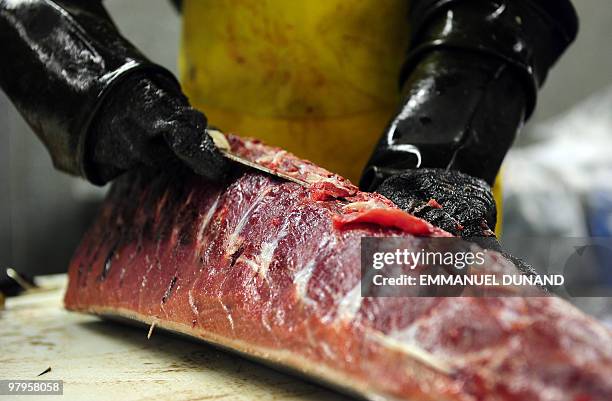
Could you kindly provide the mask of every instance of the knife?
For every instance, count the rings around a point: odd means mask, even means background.
[[[225,135],[217,129],[207,128],[206,131],[224,157],[234,162],[255,170],[289,181],[296,183],[306,188],[311,187],[309,183],[305,181],[272,169],[266,167],[235,154],[231,150],[231,146]]]

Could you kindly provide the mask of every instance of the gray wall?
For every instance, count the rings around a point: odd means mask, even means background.
[[[572,106],[612,82],[612,2],[608,0],[572,0],[580,18],[580,27],[578,37],[559,62],[551,71],[547,81],[541,90],[536,111],[529,124],[534,125],[541,121],[548,119],[567,110]],[[526,127],[527,133],[530,127]]]
[[[26,272],[57,272],[65,269],[71,254],[88,222],[103,192],[79,180],[54,171],[47,153],[4,96],[0,92],[0,267],[12,266]],[[552,72],[540,96],[538,108],[530,124],[561,113],[600,88],[611,82],[612,56],[610,41],[612,37],[612,10],[609,0],[573,0],[581,19],[581,29],[579,39]],[[180,20],[166,0],[106,0],[105,3],[125,36],[129,38],[152,59],[175,71],[177,50],[180,33]],[[529,124],[523,136],[528,138]]]

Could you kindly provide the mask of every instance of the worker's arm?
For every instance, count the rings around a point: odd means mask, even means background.
[[[120,34],[99,0],[0,0],[0,85],[48,149],[56,167],[71,174],[80,175],[97,184],[103,184],[125,170],[143,164],[162,166],[173,160],[181,160],[197,172],[213,179],[223,176],[225,163],[204,130],[207,122],[203,114],[191,108],[178,83],[169,71],[151,62]]]
[[[538,90],[552,65],[576,36],[577,16],[568,0],[412,0],[411,7],[412,38],[409,54],[402,73],[404,100],[403,105],[382,136],[364,172],[360,185],[367,190],[377,190],[411,211],[434,220],[441,218],[443,213],[451,218],[445,226],[458,234],[473,235],[490,233],[494,229],[495,207],[487,185],[493,183],[504,157],[520,127],[533,111]],[[422,205],[430,198],[436,198],[443,208]]]

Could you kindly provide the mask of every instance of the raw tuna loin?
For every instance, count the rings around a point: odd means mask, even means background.
[[[430,298],[361,298],[360,293],[360,237],[402,236],[418,245],[419,237],[442,237],[450,235],[400,210],[380,195],[359,192],[350,182],[281,150],[231,136],[232,150],[246,157],[310,182],[311,189],[249,171],[223,184],[212,184],[182,169],[156,174],[150,171],[132,172],[115,182],[95,223],[84,237],[71,262],[65,305],[71,310],[132,319],[195,337],[267,362],[285,367],[370,400],[449,400],[612,401],[612,334],[608,329],[560,299],[552,297]],[[485,269],[510,271],[516,268],[498,254],[488,251]]]

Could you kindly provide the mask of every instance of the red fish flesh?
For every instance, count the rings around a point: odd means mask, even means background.
[[[71,262],[65,304],[70,310],[132,319],[189,335],[300,373],[371,400],[401,400],[612,401],[612,335],[609,329],[556,297],[472,297],[438,298],[360,297],[360,238],[400,236],[410,241],[425,237],[445,237],[449,234],[403,211],[381,195],[361,192],[347,180],[288,153],[253,141],[231,137],[233,152],[311,183],[310,189],[246,170],[224,183],[215,185],[183,169],[161,172],[141,171],[129,173],[115,182],[96,221],[84,237]],[[496,252],[486,252],[486,270],[517,271],[513,265]]]

